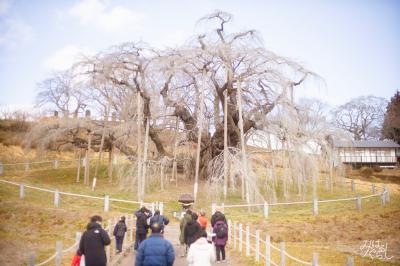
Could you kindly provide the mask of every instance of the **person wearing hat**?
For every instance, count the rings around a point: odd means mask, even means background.
[[[102,217],[97,215],[91,217],[90,221],[87,226],[87,230],[83,234],[81,238],[79,246],[79,250],[80,254],[84,255],[85,259],[85,266],[106,266],[107,262],[107,259],[104,247],[110,244],[111,242],[110,238],[105,230],[101,227]]]
[[[115,237],[116,241],[116,245],[117,253],[118,253],[122,252],[122,248],[123,242],[124,237],[127,230],[127,227],[125,221],[125,216],[122,216],[119,222],[115,225],[114,229],[113,234]]]
[[[149,237],[140,244],[136,255],[135,266],[172,266],[175,259],[175,255],[174,250],[172,244],[168,240],[164,239],[161,233],[162,227],[159,223],[153,223],[150,228],[152,233]]]

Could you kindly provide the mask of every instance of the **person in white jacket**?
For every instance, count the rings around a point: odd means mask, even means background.
[[[199,237],[190,247],[186,259],[189,264],[189,266],[212,266],[212,263],[215,262],[216,258],[215,249],[213,245],[207,241],[207,234],[205,231],[201,231],[200,235],[199,233]]]

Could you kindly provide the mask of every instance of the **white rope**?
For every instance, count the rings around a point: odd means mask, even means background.
[[[69,192],[65,192],[59,191],[60,196],[61,195],[65,195],[78,197],[87,198],[93,199],[104,200],[104,197],[94,196],[87,195],[83,194],[78,194]],[[23,184],[26,188],[29,188],[37,190],[51,193],[55,193],[57,191],[55,190],[47,189]],[[110,201],[123,202],[127,203],[140,204],[140,202],[133,201],[127,200],[110,198]],[[19,186],[22,184],[14,182],[6,180],[0,179],[0,183],[1,182],[17,186]],[[151,206],[153,204],[149,202],[143,202],[143,205],[147,206]]]
[[[75,247],[79,244],[79,241],[76,242],[71,246],[63,250],[62,249],[62,253],[66,253],[69,252]]]
[[[46,260],[38,264],[35,264],[35,266],[41,266],[46,264],[52,260],[55,259],[56,255],[57,257],[57,253],[54,253],[53,255]]]
[[[288,252],[284,251],[285,255],[295,261],[299,263],[301,263],[305,265],[312,265],[312,263],[301,260],[289,254]]]

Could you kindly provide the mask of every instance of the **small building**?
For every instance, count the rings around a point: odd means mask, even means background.
[[[356,167],[363,166],[372,166],[376,165],[384,167],[396,167],[398,164],[400,156],[400,145],[392,141],[383,141],[368,140],[364,141],[334,141],[333,143],[339,157],[342,163],[346,164],[350,164]]]

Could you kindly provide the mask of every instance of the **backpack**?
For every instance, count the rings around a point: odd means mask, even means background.
[[[126,229],[125,231],[126,227],[125,224],[121,223],[119,223],[118,226],[116,234],[117,237],[123,237],[125,233]]]
[[[224,224],[219,224],[217,225],[216,234],[217,238],[223,238],[227,237],[227,230],[228,230],[226,225]]]

